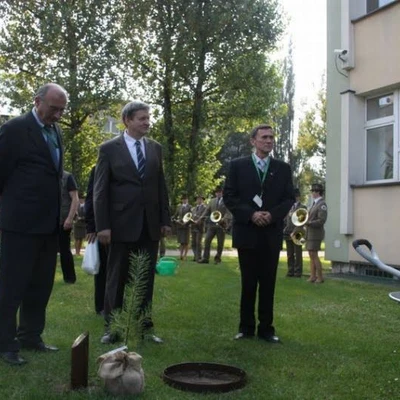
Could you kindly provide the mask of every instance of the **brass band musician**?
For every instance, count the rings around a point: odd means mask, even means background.
[[[184,215],[191,211],[191,207],[188,202],[188,195],[184,193],[181,197],[181,203],[178,207],[174,216],[176,227],[176,232],[177,240],[179,244],[180,258],[182,260],[186,260],[188,249],[190,233],[190,224],[184,220]]]
[[[193,260],[198,262],[201,260],[202,248],[202,242],[204,231],[204,219],[202,216],[207,206],[204,203],[205,197],[199,194],[196,198],[196,206],[192,207],[191,211],[192,215],[193,222],[191,225],[191,241],[192,249],[194,257]]]
[[[291,236],[297,228],[292,221],[292,216],[295,211],[301,208],[306,209],[305,205],[301,204],[301,197],[299,189],[295,189],[294,192],[296,200],[288,214],[285,218],[284,223],[284,237],[286,244],[287,260],[288,270],[286,276],[289,277],[301,277],[303,269],[302,244],[296,244]]]
[[[214,258],[214,263],[217,264],[221,262],[221,257],[224,246],[225,236],[226,231],[229,226],[232,219],[231,213],[229,211],[226,207],[223,201],[223,192],[222,187],[217,187],[215,191],[216,198],[211,199],[204,212],[202,217],[209,217],[206,233],[203,256],[199,263],[207,264],[209,263],[211,243],[214,237],[217,236],[217,252]]]

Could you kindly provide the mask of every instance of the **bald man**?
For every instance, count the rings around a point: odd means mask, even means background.
[[[34,108],[28,113],[10,120],[0,127],[0,194],[2,201],[0,219],[0,229],[2,233],[0,253],[0,359],[11,365],[20,365],[26,362],[19,354],[20,348],[43,352],[56,351],[56,347],[45,344],[41,337],[45,324],[46,307],[52,290],[56,264],[58,231],[60,220],[60,191],[63,167],[63,152],[60,133],[60,129],[57,124],[65,109],[67,102],[67,92],[60,86],[52,82],[39,88],[34,98]],[[19,308],[19,322],[15,322]]]

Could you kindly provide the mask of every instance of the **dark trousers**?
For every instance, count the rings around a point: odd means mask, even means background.
[[[288,275],[298,276],[302,276],[303,265],[302,246],[294,244],[292,240],[288,239],[290,240],[285,240],[286,244],[287,253]]]
[[[201,260],[202,248],[203,230],[194,230],[192,227],[192,233],[191,231],[192,237],[192,242],[191,240],[192,250],[194,255],[194,259],[197,261]]]
[[[75,283],[76,279],[75,269],[73,256],[71,250],[71,230],[64,230],[62,225],[60,226],[59,237],[59,244],[60,262],[64,281],[70,283]]]
[[[13,351],[19,351],[19,342],[32,343],[42,342],[41,335],[44,329],[46,309],[53,286],[57,253],[57,234],[47,235],[30,235],[3,231],[1,239],[0,272],[0,352]],[[16,321],[19,308],[19,320],[18,329]]]
[[[241,275],[241,292],[239,332],[254,336],[256,326],[255,313],[255,304],[258,290],[258,317],[259,323],[257,333],[260,336],[266,336],[273,335],[275,332],[273,325],[273,310],[276,275],[279,258],[280,248],[276,244],[271,247],[265,242],[264,246],[259,246],[252,249],[238,249],[239,260]]]
[[[98,244],[99,248],[100,264],[99,268],[99,272],[94,277],[94,295],[95,309],[96,313],[100,313],[100,312],[104,311],[104,301],[106,285],[107,269],[108,246],[103,245],[99,242]]]
[[[146,229],[144,229],[138,241],[130,243],[122,242],[111,242],[109,250],[109,255],[107,269],[107,274],[105,300],[104,308],[106,324],[109,323],[111,311],[122,308],[125,285],[128,279],[129,265],[129,256],[131,252],[136,253],[140,251],[147,253],[150,259],[148,266],[150,270],[149,279],[146,290],[145,298],[140,307],[143,313],[149,313],[143,321],[142,328],[145,330],[152,328],[153,324],[151,317],[151,306],[153,295],[155,268],[157,260],[158,246],[158,241],[151,240]]]
[[[220,227],[215,224],[212,224],[208,226],[205,238],[204,249],[203,259],[209,261],[210,255],[211,242],[216,235],[217,237],[217,251],[215,259],[220,261],[224,245],[225,237],[225,231]]]

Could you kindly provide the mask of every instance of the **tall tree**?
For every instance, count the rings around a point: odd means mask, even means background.
[[[216,148],[216,156],[226,133],[233,130],[226,127],[262,120],[275,97],[276,71],[268,64],[265,53],[273,48],[282,30],[278,2],[274,0],[234,0],[227,2],[223,0],[159,0],[152,2],[137,0],[132,8],[132,1],[125,0],[126,29],[132,29],[131,42],[134,48],[141,44],[141,57],[132,58],[134,65],[140,69],[140,75],[145,77],[142,85],[148,88],[147,94],[152,101],[162,107],[163,125],[159,127],[166,139],[166,155],[167,177],[170,187],[182,187],[192,196],[203,176],[201,169],[207,163],[210,169],[218,170],[218,161],[210,156],[210,150]],[[184,168],[176,168],[182,161],[180,149],[184,149]]]
[[[293,60],[293,48],[292,41],[290,38],[288,49],[288,53],[284,60],[282,67],[283,86],[278,105],[275,119],[276,129],[279,134],[277,138],[274,150],[275,155],[279,158],[288,161],[294,171],[295,163],[293,158],[294,138],[294,131],[293,127],[294,119],[294,107],[295,85],[295,78]]]
[[[25,110],[32,106],[33,92],[42,84],[48,82],[56,82],[65,87],[69,94],[69,107],[63,120],[64,128],[64,139],[71,171],[81,186],[84,181],[85,168],[83,163],[86,159],[84,146],[85,142],[77,138],[89,116],[100,110],[109,108],[120,95],[123,79],[119,65],[123,62],[120,56],[121,48],[120,12],[118,0],[5,0],[0,3],[0,10],[4,23],[0,33],[0,70],[5,71],[2,77],[3,83],[2,87],[3,95],[10,99],[11,106]]]
[[[299,125],[299,134],[296,151],[296,156],[301,160],[300,165],[300,173],[302,185],[308,185],[314,181],[324,182],[326,171],[326,118],[327,114],[326,101],[326,96],[325,79],[323,78],[322,87],[318,93],[316,102],[305,114]],[[306,176],[308,181],[304,183]]]

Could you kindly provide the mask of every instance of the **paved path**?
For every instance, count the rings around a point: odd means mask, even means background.
[[[237,251],[238,250],[235,249],[231,250],[224,250],[221,256],[237,257]],[[167,249],[166,252],[166,256],[179,256],[179,250]],[[280,254],[280,257],[285,257],[287,256],[286,251],[287,250],[282,250]],[[210,255],[210,259],[214,257],[216,253],[216,250],[211,250]],[[191,259],[193,255],[193,253],[189,250],[187,259]],[[325,253],[323,252],[325,251],[319,251],[319,256],[323,258]],[[307,251],[303,251],[303,257],[308,257],[308,253]]]
[[[222,256],[237,257],[237,252],[236,248],[231,250],[224,250]],[[180,255],[179,250],[175,249],[167,249],[166,252],[166,256],[171,256],[175,257]],[[210,259],[214,257],[217,251],[212,249],[210,252]],[[191,250],[189,250],[187,259],[190,260],[193,256],[193,254]],[[280,254],[280,257],[286,257],[286,250],[282,250]],[[319,251],[319,255],[322,259],[324,256],[324,251]],[[303,251],[303,257],[308,257],[308,253],[307,251]],[[85,249],[86,248],[82,248],[81,253],[83,256]],[[75,254],[75,250],[71,249],[72,254]]]

